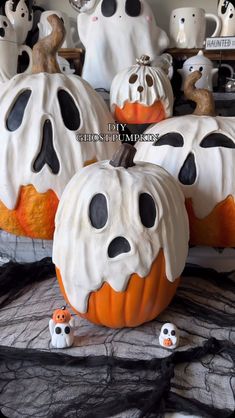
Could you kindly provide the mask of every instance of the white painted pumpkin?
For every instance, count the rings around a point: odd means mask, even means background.
[[[146,0],[101,0],[92,13],[79,13],[78,18],[78,29],[80,40],[84,44],[86,51],[84,66],[82,76],[95,88],[104,88],[109,92],[113,78],[116,74],[125,68],[135,64],[136,57],[146,54],[155,59],[163,50],[167,48],[169,41],[166,33],[157,26],[153,13]]]
[[[169,78],[163,70],[159,67],[150,67],[151,58],[145,55],[137,60],[137,64],[126,69],[117,74],[112,83],[110,93],[110,98],[111,110],[115,118],[118,122],[130,124],[142,124],[155,123],[172,116],[174,99],[173,92]]]
[[[219,246],[235,246],[235,178],[234,174],[235,158],[235,117],[221,117],[201,115],[189,115],[169,119],[149,128],[145,133],[158,135],[159,139],[154,143],[140,142],[137,146],[137,160],[154,163],[163,167],[177,179],[185,195],[190,219],[191,235],[191,244]],[[200,79],[200,73],[196,72],[189,77],[194,81]],[[201,105],[204,100],[201,96]]]
[[[183,270],[188,250],[188,224],[183,195],[174,178],[161,168],[149,163],[137,163],[133,166],[133,157],[127,155],[134,153],[131,145],[123,144],[115,160],[100,162],[86,167],[76,174],[67,186],[60,202],[56,218],[56,228],[54,237],[53,260],[56,266],[61,288],[67,300],[76,312],[83,314],[94,322],[113,327],[134,326],[156,317],[168,304],[176,290],[177,279]],[[97,303],[97,311],[90,299],[93,291],[94,296],[100,292],[101,298]],[[126,302],[120,300],[125,297],[129,291]],[[137,289],[146,285],[145,291]],[[108,295],[107,285],[113,295]],[[153,287],[148,287],[151,279]],[[127,156],[128,164],[123,160]]]
[[[45,65],[45,71],[29,75],[18,75],[8,82],[2,85],[0,97],[0,128],[1,136],[0,159],[0,228],[21,235],[29,235],[38,238],[50,238],[46,235],[44,221],[40,226],[40,231],[31,234],[30,230],[22,230],[21,226],[22,216],[14,212],[18,207],[22,188],[30,186],[37,194],[44,194],[51,190],[54,194],[53,201],[57,200],[57,204],[66,185],[72,176],[81,168],[93,160],[102,160],[110,157],[116,148],[116,143],[94,142],[80,142],[78,135],[93,133],[108,133],[108,123],[114,121],[104,102],[100,97],[85,81],[74,75],[67,76],[60,73],[49,74]],[[41,216],[37,212],[35,196],[31,196],[28,200],[27,206],[27,213],[31,224],[37,224],[37,219]],[[52,25],[62,24],[58,17],[50,16]],[[11,215],[15,217],[13,224],[7,218]],[[52,239],[53,227],[50,233]],[[32,204],[31,211],[28,205]]]

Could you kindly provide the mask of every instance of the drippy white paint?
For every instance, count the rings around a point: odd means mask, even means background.
[[[59,205],[56,217],[56,228],[54,237],[53,256],[54,263],[60,270],[66,294],[72,306],[78,311],[84,314],[87,310],[88,299],[91,291],[97,291],[105,281],[117,292],[125,291],[131,275],[136,272],[142,278],[147,276],[161,248],[163,249],[166,263],[166,275],[168,280],[172,282],[180,275],[184,267],[188,251],[188,241],[189,237],[188,224],[183,195],[174,178],[161,168],[151,164],[141,163],[127,170],[123,168],[114,168],[106,161],[85,168],[75,175],[66,188]],[[89,205],[92,199],[99,192],[106,196],[108,203],[108,220],[103,230],[97,230],[92,227],[89,217]],[[140,193],[149,193],[155,201],[157,216],[155,224],[150,230],[142,225],[139,212],[139,197]],[[122,254],[112,259],[108,257],[108,248],[113,239],[120,236],[125,237],[129,243],[132,250],[128,253]]]
[[[162,101],[165,111],[167,117],[171,117],[173,112],[173,107],[174,99],[172,87],[170,81],[165,73],[161,68],[142,65],[137,64],[119,73],[114,79],[111,88],[110,97],[111,110],[114,114],[116,106],[123,108],[126,103],[138,103],[147,106],[151,106],[158,101]],[[146,76],[151,75],[154,84],[151,87],[147,85]],[[133,84],[129,82],[130,77],[134,74],[138,75],[138,79]],[[138,88],[140,86],[144,88],[143,92],[139,93]]]
[[[1,86],[0,103],[0,128],[1,136],[0,159],[0,200],[10,209],[15,209],[21,186],[32,184],[39,193],[44,193],[50,189],[54,190],[59,199],[68,182],[77,171],[82,168],[85,162],[92,159],[103,160],[111,157],[117,148],[117,144],[112,142],[79,142],[76,134],[97,133],[108,133],[108,124],[114,122],[112,117],[101,97],[81,78],[74,75],[66,76],[62,74],[53,74],[41,73],[29,76],[18,75]],[[33,164],[40,151],[42,142],[42,132],[44,123],[48,118],[51,122],[53,129],[53,143],[60,165],[60,172],[55,176],[46,164],[39,173],[34,173]],[[77,132],[68,130],[64,125],[57,97],[58,89],[65,89],[73,98],[77,107],[80,111],[81,125]],[[14,132],[8,132],[6,125],[6,120],[11,108],[19,94],[29,88],[32,92],[26,108],[21,126]]]
[[[171,132],[176,132],[182,134],[184,141],[184,147],[160,146],[153,147],[153,143],[142,142],[137,144],[137,149],[136,160],[140,160],[157,164],[163,167],[177,179],[180,171],[187,157],[190,152],[194,154],[197,168],[197,177],[196,181],[193,185],[187,186],[182,184],[178,181],[183,191],[186,198],[191,198],[193,203],[194,212],[198,218],[202,219],[211,213],[217,204],[225,199],[230,195],[235,196],[235,177],[234,173],[235,159],[235,149],[224,148],[220,147],[212,148],[203,148],[199,146],[203,139],[210,134],[217,132],[221,133],[229,137],[235,143],[235,117],[215,117],[190,115],[188,116],[176,117],[166,120],[154,125],[144,133],[160,135],[159,137]]]
[[[101,10],[102,1],[100,1],[92,13],[80,13],[78,16],[78,30],[80,39],[86,49],[85,61],[82,76],[95,88],[103,88],[109,91],[113,79],[117,73],[128,67],[135,64],[136,58],[144,54],[148,55],[153,59],[169,46],[169,41],[165,32],[157,26],[152,10],[145,0],[141,0],[142,8],[141,16],[135,17],[131,17],[126,14],[125,9],[125,0],[117,0],[117,9],[115,14],[110,17],[103,17]]]

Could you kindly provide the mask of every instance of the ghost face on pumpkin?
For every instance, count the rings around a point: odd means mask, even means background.
[[[173,282],[178,278],[183,268],[188,249],[188,226],[181,194],[173,178],[162,169],[151,164],[140,163],[127,169],[121,167],[115,168],[106,161],[92,165],[82,170],[71,180],[62,197],[56,219],[56,229],[54,237],[53,260],[59,271],[61,278],[61,287],[69,302],[75,311],[84,314],[88,311],[89,299],[92,292],[96,292],[106,283],[116,292],[126,292],[131,276],[136,273],[144,282],[162,249],[164,255],[166,272],[163,279],[164,283]],[[145,310],[145,319],[141,318],[140,322],[132,322],[138,315],[130,309],[130,323],[137,324],[146,322],[146,312],[148,320],[152,319],[152,313],[148,314],[149,308]],[[156,295],[148,295],[154,300],[149,303],[150,308],[157,298],[160,269],[153,277]],[[113,325],[122,327],[125,322],[119,321]],[[115,296],[113,302],[115,313]],[[178,240],[181,235],[180,247]],[[106,297],[102,303],[107,303]],[[137,296],[135,303],[139,301]]]
[[[101,0],[92,13],[93,14],[80,13],[78,16],[78,29],[80,38],[86,49],[86,54],[83,72],[83,77],[95,88],[104,88],[109,91],[114,76],[123,69],[135,64],[136,58],[144,54],[148,55],[153,59],[168,47],[168,37],[164,31],[157,27],[153,13],[146,1],[132,0]]]
[[[112,84],[110,94],[111,111],[118,122],[133,124],[140,124],[155,123],[172,116],[174,99],[171,84],[166,74],[161,68],[149,66],[150,58],[146,56],[140,58],[140,63],[124,70],[115,77]],[[146,64],[141,60],[146,59]]]

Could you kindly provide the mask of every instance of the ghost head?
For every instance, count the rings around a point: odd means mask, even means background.
[[[176,349],[179,344],[179,331],[177,327],[173,324],[171,323],[167,323],[162,326],[159,338],[159,342],[162,347],[169,349]]]
[[[8,18],[4,16],[0,16],[0,41],[5,41],[12,42],[16,43],[17,41],[16,33],[11,23]]]

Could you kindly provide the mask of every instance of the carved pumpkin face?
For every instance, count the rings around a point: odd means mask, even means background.
[[[166,74],[160,67],[149,67],[150,58],[144,55],[139,61],[140,63],[124,70],[115,77],[112,84],[110,94],[111,110],[115,118],[118,122],[130,124],[142,124],[155,123],[172,116],[174,99],[171,84]]]
[[[113,143],[89,142],[79,142],[78,134],[93,133],[104,133],[108,131],[108,123],[113,120],[105,104],[96,92],[85,82],[80,78],[74,75],[52,74],[41,72],[30,76],[18,75],[1,87],[0,108],[0,127],[1,137],[0,160],[0,227],[6,231],[20,235],[25,235],[37,238],[51,239],[54,231],[54,218],[57,205],[63,191],[70,178],[82,167],[92,161],[110,157],[117,146]]]
[[[235,246],[235,206],[234,202],[235,188],[234,166],[235,162],[235,118],[223,117],[197,116],[191,115],[190,116],[176,117],[163,122],[150,128],[146,133],[159,135],[159,139],[154,143],[138,143],[137,148],[137,160],[140,160],[157,164],[163,167],[176,178],[185,195],[190,218],[191,236],[191,243],[195,245],[230,246]]]
[[[52,318],[55,323],[61,323],[59,324],[65,323],[69,323],[70,319],[71,319],[71,315],[69,311],[64,307],[63,308],[55,310]]]
[[[56,218],[56,229],[54,238],[53,259],[56,266],[61,288],[66,298],[74,310],[94,322],[112,327],[135,326],[155,318],[168,304],[172,298],[178,284],[178,278],[184,266],[188,248],[188,225],[183,196],[175,181],[167,172],[151,164],[139,163],[127,169],[123,167],[114,167],[106,161],[82,169],[70,182],[61,200]]]

